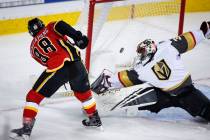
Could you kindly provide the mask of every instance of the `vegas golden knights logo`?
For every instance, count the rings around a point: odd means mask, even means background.
[[[171,70],[167,64],[166,63],[164,59],[160,61],[155,64],[152,68],[153,71],[159,80],[168,80],[171,74]]]

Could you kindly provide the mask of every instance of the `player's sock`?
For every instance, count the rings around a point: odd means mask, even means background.
[[[89,90],[85,92],[76,92],[74,93],[75,97],[78,97],[76,98],[82,102],[82,104],[83,108],[89,118],[89,122],[88,120],[84,120],[82,121],[83,125],[88,126],[101,126],[102,123],[101,122],[100,118],[96,109],[96,104],[95,99],[94,99],[90,90]]]
[[[37,114],[39,105],[40,103],[44,98],[44,96],[40,94],[33,90],[30,90],[26,97],[26,102],[23,113],[23,117],[26,118],[35,118]]]
[[[33,90],[30,90],[26,97],[26,102],[23,113],[23,127],[18,129],[13,129],[12,128],[10,137],[17,140],[25,140],[29,139],[29,138],[31,134],[32,129],[34,125],[36,114],[37,116],[38,108],[40,103],[44,98],[44,96],[38,93]]]

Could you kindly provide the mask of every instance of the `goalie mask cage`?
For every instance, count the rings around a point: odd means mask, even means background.
[[[91,65],[95,70],[95,66],[90,63],[92,60],[97,58],[90,58],[95,55],[93,51],[91,54],[91,50],[94,49],[95,45],[97,46],[98,38],[107,34],[100,31],[105,30],[110,30],[110,33],[113,29],[113,26],[118,27],[117,23],[113,25],[111,29],[103,29],[106,23],[110,23],[110,24],[121,21],[123,22],[127,21],[127,24],[123,23],[125,27],[122,26],[119,31],[114,31],[116,35],[110,34],[107,40],[105,37],[104,40],[98,42],[110,42],[108,47],[116,47],[115,44],[116,41],[123,42],[121,37],[119,37],[125,29],[130,31],[136,28],[136,32],[126,33],[130,36],[138,36],[138,32],[153,34],[161,34],[154,31],[154,27],[158,28],[161,30],[163,30],[177,34],[181,34],[183,30],[184,17],[185,7],[186,0],[86,0],[85,3],[84,9],[82,13],[78,24],[86,24],[85,30],[83,27],[83,32],[85,32],[89,38],[89,42],[88,46],[86,50],[85,58],[85,62],[87,70],[89,71]],[[139,42],[148,37],[148,36],[140,33],[138,43],[137,39],[129,44],[129,46],[125,43],[120,47],[131,47],[135,48]],[[153,27],[151,30],[143,30],[143,29],[139,31],[139,28],[145,28],[144,26],[146,23],[148,27],[149,26]],[[120,54],[125,49],[125,51],[129,51],[127,48],[120,48]],[[102,47],[98,47],[98,50],[101,50],[103,53],[104,45]],[[95,51],[96,55],[101,55],[100,51]],[[139,25],[134,26],[132,22],[139,23]],[[144,21],[145,17],[149,19],[149,21]],[[151,21],[153,18],[155,21],[153,24]],[[128,24],[130,24],[130,29],[128,29]],[[157,17],[162,17],[162,19],[155,18]],[[161,22],[159,24],[159,20],[164,20]],[[169,25],[171,24],[175,25],[172,27]],[[165,25],[161,26],[164,21]],[[129,42],[129,38],[128,36],[127,42]],[[102,64],[104,60],[100,60]],[[170,27],[163,27],[166,25]],[[174,15],[171,17],[167,16]],[[82,18],[82,23],[80,22]],[[105,53],[107,50],[105,48]],[[140,20],[143,19],[143,21]]]

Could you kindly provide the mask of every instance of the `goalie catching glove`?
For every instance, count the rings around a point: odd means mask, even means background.
[[[87,46],[89,41],[87,37],[88,36],[82,35],[83,34],[79,31],[76,31],[77,35],[77,38],[73,41],[75,41],[75,45],[76,45],[81,49],[85,49]]]
[[[99,95],[104,93],[110,89],[111,88],[111,84],[109,80],[110,76],[111,78],[111,73],[107,70],[105,69],[100,75],[91,85],[91,90],[97,94]]]

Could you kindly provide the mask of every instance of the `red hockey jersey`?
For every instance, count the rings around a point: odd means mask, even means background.
[[[55,71],[59,69],[63,66],[65,61],[76,61],[81,59],[80,56],[80,52],[69,43],[68,42],[65,36],[61,34],[55,30],[56,22],[51,22],[44,28],[33,38],[30,48],[31,56],[38,62],[44,66],[48,67],[47,68],[47,71],[50,72]]]

